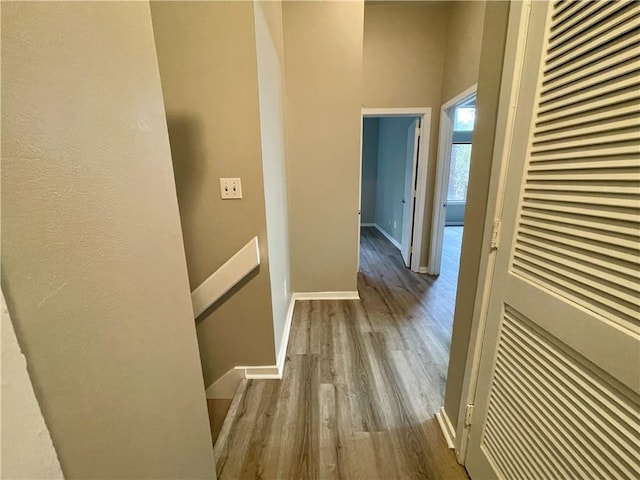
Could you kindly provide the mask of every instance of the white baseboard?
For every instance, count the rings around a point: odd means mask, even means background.
[[[286,359],[286,355],[287,349],[290,333],[293,317],[296,299],[295,294],[292,294],[287,313],[281,346],[276,358],[278,372],[282,378],[284,371],[284,364]]]
[[[293,298],[297,301],[298,300],[358,300],[360,299],[358,291],[335,291],[333,292],[298,292],[293,294]]]
[[[456,436],[455,431],[445,411],[444,407],[441,407],[440,412],[435,414],[437,420],[439,424],[446,441],[447,445],[449,449],[455,449],[455,440]]]
[[[191,297],[194,315],[194,319],[198,317],[204,312],[214,303],[247,275],[260,265],[260,258],[258,238],[254,237],[204,281],[191,293]]]
[[[241,379],[282,379],[282,373],[276,364],[272,366],[242,366],[234,367],[213,383],[206,389],[206,399],[232,399],[234,396]]]
[[[267,366],[249,366],[235,367],[238,368],[244,369],[245,374],[245,378],[250,379],[281,379],[282,375],[280,373],[277,365],[271,365]]]
[[[419,267],[419,269],[418,273],[424,274],[428,274],[429,272],[429,271],[428,267]]]
[[[206,390],[206,399],[232,399],[234,396],[240,381],[245,377],[245,373],[243,369],[233,368],[209,386]]]
[[[363,227],[376,227],[376,224],[374,223],[361,223],[360,226]]]
[[[375,228],[384,236],[395,246],[400,250],[401,250],[401,244],[396,240],[389,234],[379,225],[375,223]]]

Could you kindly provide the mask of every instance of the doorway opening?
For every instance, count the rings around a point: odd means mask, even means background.
[[[440,275],[444,257],[456,250],[459,257],[464,220],[472,146],[472,140],[475,117],[476,85],[444,104],[441,111],[440,132],[434,196],[430,250],[427,272],[431,275]]]
[[[420,272],[423,221],[425,205],[428,135],[430,123],[430,108],[405,109],[362,109],[361,155],[360,210],[360,227],[374,228],[398,249],[406,266],[415,272]]]

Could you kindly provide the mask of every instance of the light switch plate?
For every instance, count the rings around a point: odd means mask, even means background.
[[[242,197],[241,178],[220,178],[221,196],[222,199],[241,199]]]

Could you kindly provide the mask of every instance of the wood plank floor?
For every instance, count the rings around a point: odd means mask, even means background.
[[[363,228],[359,280],[360,301],[305,301],[296,303],[283,380],[244,380],[231,406],[214,450],[219,479],[405,479],[467,479],[465,470],[457,464],[452,451],[448,450],[433,414],[442,406],[449,350],[461,233],[461,228],[446,228],[442,274],[437,279],[412,273],[403,264],[399,252],[375,229]]]

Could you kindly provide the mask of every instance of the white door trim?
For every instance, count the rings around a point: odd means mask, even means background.
[[[441,264],[443,242],[446,211],[445,204],[448,188],[451,154],[451,147],[453,136],[453,116],[455,107],[467,101],[476,95],[477,83],[443,104],[441,108],[439,135],[434,198],[433,204],[431,238],[427,272],[431,275],[439,275]]]
[[[360,144],[361,148],[360,163],[360,172],[362,172],[362,119],[369,117],[387,117],[410,116],[420,117],[421,122],[417,174],[416,202],[414,208],[413,225],[413,233],[411,243],[412,254],[410,267],[412,272],[419,272],[422,256],[422,235],[424,223],[424,215],[426,202],[428,162],[432,107],[410,107],[408,108],[361,108],[361,125]],[[362,191],[362,182],[361,177],[358,188],[360,192],[359,199],[361,199]],[[357,254],[359,262],[360,250],[360,242],[358,242]],[[360,220],[360,215],[358,215],[358,223]]]
[[[482,347],[495,265],[496,250],[491,248],[493,228],[496,220],[501,218],[505,191],[506,167],[514,130],[515,108],[518,102],[518,96],[524,62],[524,55],[531,5],[529,0],[525,2],[511,2],[509,16],[502,76],[494,142],[489,189],[483,235],[480,262],[470,336],[468,347],[455,435],[455,452],[459,463],[465,464],[470,429],[464,422],[467,405],[474,405]]]

